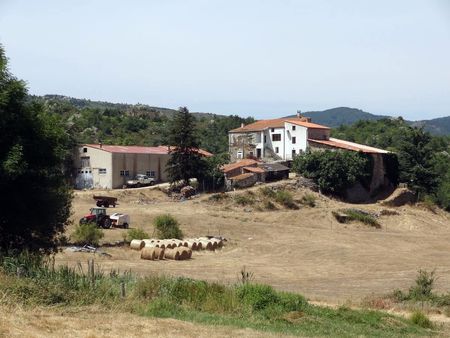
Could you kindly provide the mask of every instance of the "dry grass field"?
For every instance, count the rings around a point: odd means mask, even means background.
[[[133,190],[98,191],[94,194],[108,194],[119,198],[119,206],[108,209],[108,213],[121,212],[130,214],[133,227],[142,228],[149,233],[153,233],[152,221],[158,214],[169,213],[178,219],[186,236],[219,235],[226,237],[228,242],[224,248],[215,252],[194,253],[193,259],[186,261],[147,261],[139,259],[139,253],[124,247],[104,248],[112,257],[63,251],[56,256],[57,263],[73,265],[84,262],[93,257],[106,272],[110,269],[129,270],[139,275],[160,274],[184,276],[229,284],[235,283],[242,268],[253,273],[256,282],[269,284],[281,290],[298,292],[313,300],[331,303],[357,302],[366,296],[386,294],[397,288],[406,289],[412,284],[418,269],[435,269],[439,277],[436,283],[437,291],[450,291],[450,218],[447,214],[409,206],[394,208],[399,214],[379,217],[381,230],[362,224],[339,224],[332,215],[332,211],[352,207],[374,212],[389,209],[379,204],[352,205],[333,200],[315,193],[316,207],[300,206],[300,210],[291,210],[280,207],[272,211],[259,210],[254,206],[238,206],[231,197],[219,202],[211,202],[208,194],[186,201],[173,201],[160,191],[153,188],[141,188]],[[91,191],[76,192],[73,207],[73,225],[68,228],[68,235],[73,231],[79,219],[94,205]],[[121,240],[126,230],[120,229],[105,230],[105,242]],[[300,199],[308,190],[294,190],[294,199]],[[258,196],[258,186],[251,189]],[[234,192],[229,195],[240,194],[245,192]]]

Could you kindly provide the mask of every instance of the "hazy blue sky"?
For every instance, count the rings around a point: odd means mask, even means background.
[[[321,110],[338,106],[357,107],[373,113],[399,115],[412,119],[423,119],[450,115],[450,0],[355,0],[351,1],[291,0],[169,0],[163,1],[65,0],[0,0],[0,42],[5,47],[12,73],[27,81],[31,94],[61,94],[75,97],[116,102],[140,103],[173,108],[186,104],[191,110],[255,116],[259,118],[284,115],[298,110]]]

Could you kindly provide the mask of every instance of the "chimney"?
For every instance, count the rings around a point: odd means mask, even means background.
[[[297,110],[297,118],[301,118],[302,117],[301,114],[301,110]]]
[[[244,128],[245,124],[243,123],[241,123],[241,128]]]

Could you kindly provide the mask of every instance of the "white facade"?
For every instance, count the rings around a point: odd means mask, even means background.
[[[284,130],[286,134],[286,145],[284,155],[284,160],[289,160],[293,159],[293,157],[306,151],[308,143],[307,141],[308,135],[308,128],[302,126],[287,122],[285,122],[285,126]]]

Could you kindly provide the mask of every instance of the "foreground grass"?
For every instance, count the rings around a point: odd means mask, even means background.
[[[233,286],[227,286],[184,278],[157,276],[138,278],[129,273],[105,272],[91,262],[87,271],[65,267],[55,268],[51,261],[43,261],[39,258],[23,255],[16,257],[6,257],[1,260],[0,277],[0,294],[2,294],[2,303],[16,303],[28,306],[66,306],[106,305],[122,311],[135,313],[146,316],[170,318],[210,325],[220,325],[254,329],[259,331],[312,336],[374,336],[393,337],[411,335],[429,335],[433,333],[408,320],[377,311],[361,310],[353,310],[345,307],[334,309],[311,305],[301,295],[275,291],[271,286],[246,283]]]

